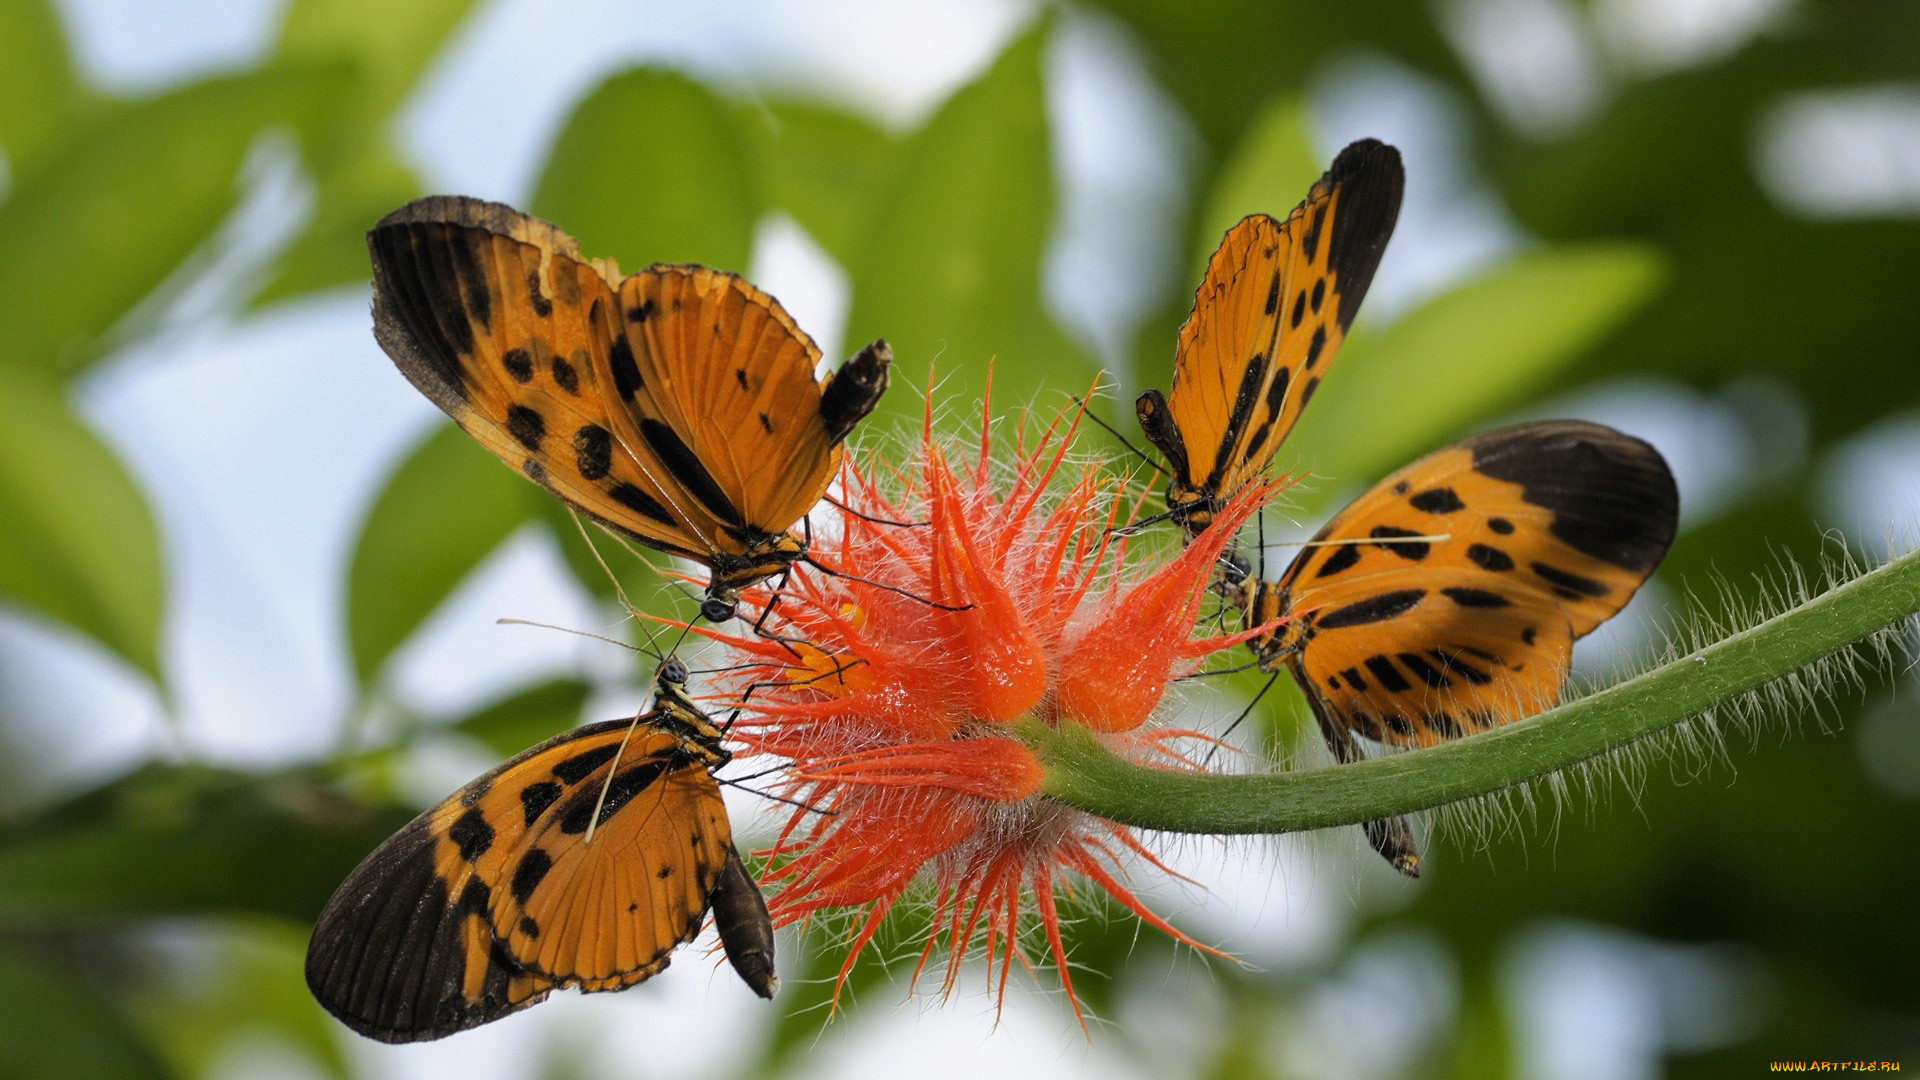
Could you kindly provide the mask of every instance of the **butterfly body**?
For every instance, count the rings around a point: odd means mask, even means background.
[[[1336,760],[1357,760],[1356,736],[1396,746],[1425,746],[1524,718],[1556,704],[1570,668],[1572,644],[1624,607],[1664,555],[1677,529],[1678,494],[1666,463],[1650,445],[1604,426],[1575,421],[1548,421],[1491,431],[1434,452],[1386,478],[1333,517],[1275,581],[1244,582],[1241,609],[1248,629],[1288,619],[1247,643],[1264,670],[1288,669],[1300,687]],[[1404,862],[1411,837],[1402,824],[1384,855]],[[1395,823],[1374,823],[1369,838]]]
[[[625,989],[666,968],[672,951],[696,935],[710,906],[734,967],[757,993],[770,997],[775,987],[771,929],[764,901],[733,845],[726,812],[711,771],[730,761],[719,730],[684,693],[685,668],[669,657],[656,679],[656,705],[637,719],[591,724],[557,736],[490,771],[407,825],[367,857],[337,890],[317,922],[306,959],[308,986],[326,1009],[360,1034],[391,1043],[439,1038],[531,1006],[559,987],[590,992]]]
[[[644,545],[706,563],[713,571],[701,612],[715,621],[732,617],[740,589],[786,570],[806,555],[806,542],[790,529],[821,499],[839,463],[843,438],[875,406],[886,386],[891,354],[884,340],[871,343],[824,383],[814,375],[821,353],[775,299],[735,275],[691,264],[656,264],[625,278],[609,260],[585,258],[572,238],[550,224],[502,205],[469,198],[438,196],[414,201],[382,219],[370,233],[376,338],[410,382],[494,454],[597,522]]]
[[[1369,138],[1348,146],[1284,222],[1263,214],[1249,215],[1229,230],[1211,258],[1178,341],[1173,381],[1168,395],[1150,388],[1136,399],[1136,414],[1145,435],[1165,458],[1170,477],[1166,498],[1168,516],[1193,536],[1207,527],[1228,499],[1262,475],[1330,365],[1368,289],[1396,221],[1405,181],[1398,150]]]

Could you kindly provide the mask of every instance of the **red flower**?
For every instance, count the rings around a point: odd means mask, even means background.
[[[747,610],[771,608],[757,634],[712,634],[740,653],[736,692],[754,688],[733,733],[748,753],[788,759],[785,793],[830,815],[797,808],[771,852],[771,912],[782,925],[834,908],[864,907],[841,978],[915,876],[930,873],[937,903],[922,965],[945,938],[948,991],[966,951],[982,931],[989,972],[998,961],[1001,992],[1013,963],[1025,889],[1029,889],[1067,993],[1072,996],[1054,896],[1061,875],[1084,875],[1153,926],[1200,948],[1142,905],[1118,878],[1123,850],[1165,870],[1127,828],[1041,797],[1045,770],[1019,737],[1017,723],[1080,724],[1126,757],[1190,769],[1168,742],[1194,733],[1143,727],[1175,679],[1249,634],[1193,639],[1201,604],[1222,547],[1269,492],[1238,499],[1203,536],[1166,563],[1144,573],[1127,563],[1128,541],[1114,532],[1125,503],[1111,474],[1066,461],[1080,413],[1057,416],[1029,449],[1016,449],[1011,475],[993,460],[993,439],[983,430],[976,459],[957,469],[933,442],[930,406],[916,470],[902,475],[883,463],[846,467],[839,536],[816,545],[815,556],[841,576],[801,568],[781,591],[749,595]]]

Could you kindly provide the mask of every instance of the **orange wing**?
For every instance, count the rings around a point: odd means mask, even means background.
[[[1267,667],[1284,658],[1305,690],[1350,730],[1385,742],[1424,745],[1533,714],[1555,703],[1568,669],[1572,643],[1623,607],[1664,555],[1677,527],[1678,494],[1662,457],[1648,444],[1598,424],[1555,420],[1482,434],[1429,455],[1382,481],[1330,521],[1315,539],[1336,544],[1309,546],[1252,607],[1301,613],[1270,638],[1252,643]]]
[[[736,276],[700,267],[655,267],[623,281],[611,261],[584,259],[573,239],[546,222],[498,204],[456,196],[417,200],[387,216],[368,235],[375,273],[375,336],[410,381],[492,452],[594,519],[646,545],[706,562],[714,571],[710,617],[728,618],[738,588],[789,567],[806,549],[788,530],[823,494],[838,464],[841,439],[879,400],[891,354],[877,341],[826,384],[814,376],[820,352],[773,299]]]
[[[1169,514],[1193,535],[1206,528],[1221,505],[1264,471],[1327,371],[1368,289],[1396,221],[1405,181],[1398,150],[1369,138],[1349,145],[1283,223],[1263,214],[1249,216],[1230,229],[1211,258],[1179,340],[1170,395],[1148,389],[1135,403],[1144,433],[1166,458],[1172,474],[1167,496]]]
[[[765,997],[773,993],[772,940],[766,909],[731,843],[729,822],[710,768],[727,760],[713,730],[663,678],[660,705],[642,718],[594,724],[563,734],[499,766],[416,819],[373,852],[344,882],[319,918],[307,955],[307,982],[318,1000],[349,1027],[372,1038],[394,1043],[439,1038],[536,1004],[558,987],[607,992],[632,986],[667,967],[671,951],[694,937],[711,902],[725,908],[722,939],[744,979]]]

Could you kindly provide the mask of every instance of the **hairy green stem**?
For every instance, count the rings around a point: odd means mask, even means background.
[[[1046,796],[1127,825],[1168,831],[1220,834],[1277,833],[1378,820],[1488,793],[1553,773],[1679,724],[1920,612],[1920,552],[1909,553],[1767,621],[1624,682],[1522,721],[1465,739],[1349,765],[1262,775],[1210,776],[1136,765],[1111,754],[1093,735],[1077,727],[1056,729],[1030,720],[1019,731],[1047,767]]]

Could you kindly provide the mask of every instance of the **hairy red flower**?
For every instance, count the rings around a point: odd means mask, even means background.
[[[1061,874],[1083,874],[1153,926],[1188,941],[1140,902],[1119,879],[1124,851],[1164,869],[1127,828],[1043,798],[1044,768],[1018,736],[1020,723],[1079,724],[1132,759],[1190,768],[1168,741],[1193,734],[1144,726],[1175,679],[1248,634],[1194,638],[1203,599],[1222,548],[1267,494],[1238,499],[1202,537],[1157,567],[1133,567],[1116,524],[1135,510],[1109,472],[1067,464],[1079,412],[1057,415],[1029,449],[1014,448],[1012,469],[996,466],[986,417],[976,459],[957,468],[934,442],[930,407],[913,471],[847,465],[839,535],[816,546],[816,557],[838,572],[797,571],[783,589],[748,596],[749,609],[763,614],[757,633],[719,634],[742,658],[731,678],[752,692],[733,733],[748,753],[787,759],[785,794],[830,815],[797,808],[771,852],[771,910],[781,925],[846,907],[863,908],[841,978],[911,882],[925,871],[932,879],[936,911],[921,964],[945,941],[948,990],[972,942],[982,934],[989,972],[997,961],[1002,992],[1014,959],[1024,896],[1031,895],[1068,997],[1072,997],[1054,894]]]

